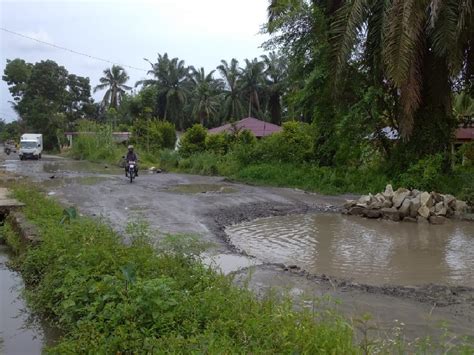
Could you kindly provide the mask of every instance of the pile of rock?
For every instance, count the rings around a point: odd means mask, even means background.
[[[402,220],[412,222],[429,222],[433,224],[445,224],[446,218],[459,217],[468,211],[468,206],[464,201],[458,200],[453,196],[448,194],[445,195],[434,192],[422,192],[415,189],[411,190],[400,188],[394,192],[391,185],[387,185],[383,193],[365,195],[356,200],[348,200],[344,206],[347,214],[364,216],[368,218],[384,218],[396,221]]]

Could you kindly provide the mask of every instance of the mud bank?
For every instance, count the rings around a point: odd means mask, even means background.
[[[249,288],[262,298],[271,290],[290,296],[298,307],[331,309],[336,308],[355,324],[355,329],[360,330],[361,320],[368,320],[363,322],[367,328],[371,329],[370,336],[383,338],[394,334],[394,327],[404,338],[409,341],[428,336],[438,339],[448,330],[449,336],[454,340],[464,336],[473,337],[474,333],[472,326],[474,319],[474,290],[460,287],[454,288],[440,286],[428,285],[415,289],[405,287],[385,286],[370,286],[353,284],[345,280],[337,280],[326,276],[309,275],[303,271],[293,268],[286,268],[281,265],[261,265],[249,269],[241,270],[234,275],[234,280],[238,285]]]

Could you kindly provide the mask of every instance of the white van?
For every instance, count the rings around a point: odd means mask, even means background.
[[[24,160],[29,158],[34,159],[41,159],[43,148],[43,138],[42,134],[23,134],[20,139],[20,145],[19,154],[20,160]]]

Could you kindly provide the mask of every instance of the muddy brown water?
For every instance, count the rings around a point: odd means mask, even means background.
[[[23,284],[21,278],[18,274],[7,267],[7,263],[9,259],[8,248],[4,245],[0,245],[0,354],[10,355],[25,354],[41,354],[42,348],[46,345],[52,345],[57,336],[52,330],[37,320],[34,320],[29,313],[21,294],[23,288]]]
[[[369,284],[419,285],[429,283],[451,285],[474,286],[474,222],[451,221],[444,225],[434,225],[410,223],[400,223],[382,220],[369,220],[358,217],[335,214],[310,214],[263,218],[227,227],[226,231],[235,246],[264,262],[276,263],[295,264],[311,273],[351,279],[357,282]]]

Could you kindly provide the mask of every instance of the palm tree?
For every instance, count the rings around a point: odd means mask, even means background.
[[[190,87],[189,76],[190,69],[185,66],[185,62],[176,58],[169,59],[167,52],[163,55],[159,54],[156,64],[146,59],[150,64],[152,69],[147,74],[153,75],[154,79],[150,79],[138,81],[135,85],[154,86],[157,88],[158,109],[160,116],[177,124],[181,130],[183,127],[183,109],[187,101]]]
[[[221,82],[213,78],[214,70],[206,75],[203,67],[198,70],[192,68],[190,77],[193,88],[191,93],[192,99],[192,115],[203,125],[209,121],[210,117],[216,113],[218,108],[219,102],[218,98],[220,90],[222,86]]]
[[[252,112],[257,116],[261,116],[261,109],[259,95],[262,91],[264,82],[264,77],[263,73],[264,69],[264,63],[255,58],[251,61],[245,59],[246,67],[240,69],[241,74],[242,86],[242,90],[246,95],[248,99],[248,116],[252,116]]]
[[[261,57],[265,66],[264,75],[265,73],[265,88],[268,93],[268,102],[267,104],[270,115],[271,121],[276,124],[281,124],[281,113],[282,109],[281,104],[281,98],[286,82],[287,70],[287,66],[286,62],[282,56],[278,56],[275,52],[270,52],[269,55],[262,55]]]
[[[344,67],[353,54],[354,46],[363,38],[363,54],[366,62],[379,84],[383,81],[387,82],[394,88],[398,102],[398,123],[401,134],[407,140],[415,134],[430,127],[448,142],[454,121],[451,115],[452,78],[462,75],[470,77],[474,68],[473,64],[474,12],[472,0],[395,0],[391,1],[377,0],[346,0],[336,12],[332,25],[332,41],[337,79],[341,76]]]
[[[469,125],[473,125],[474,113],[474,99],[466,92],[464,91],[454,96],[453,113],[456,119],[459,124]]]
[[[230,65],[226,60],[221,60],[221,64],[217,68],[223,79],[224,83],[224,92],[223,96],[224,100],[224,104],[225,120],[234,119],[232,120],[243,118],[243,113],[244,109],[242,104],[241,95],[241,78],[237,60],[233,58],[230,62]]]
[[[107,89],[102,101],[102,106],[110,108],[117,108],[126,92],[132,88],[124,84],[130,79],[126,72],[122,67],[117,65],[113,65],[112,68],[108,68],[103,71],[104,76],[99,79],[101,84],[97,85],[94,89],[94,92],[101,90]]]

